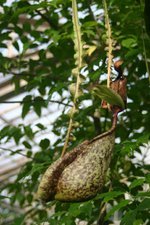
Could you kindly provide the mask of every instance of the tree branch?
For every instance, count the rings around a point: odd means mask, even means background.
[[[27,158],[29,158],[33,160],[36,160],[34,158],[30,156],[30,157],[23,153],[19,152],[16,150],[13,151],[12,149],[4,148],[5,147],[0,147],[0,149],[4,151],[8,151],[14,154],[18,154]]]
[[[38,15],[40,15],[42,19],[43,19],[47,22],[49,23],[47,24],[51,25],[49,26],[55,30],[58,30],[58,26],[54,23],[53,23],[51,19],[44,14],[39,11],[40,10],[34,10],[36,11]]]
[[[41,99],[42,100],[37,100],[39,101],[35,100],[29,101],[25,100],[17,101],[18,100],[14,101],[0,101],[0,104],[15,104],[19,103],[20,104],[29,103],[40,102],[44,102],[42,101],[46,102],[47,101],[52,103],[56,103],[67,106],[71,107],[73,106],[67,103],[64,103],[60,101],[55,100]]]

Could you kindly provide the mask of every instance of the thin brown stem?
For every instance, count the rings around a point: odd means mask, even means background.
[[[30,157],[23,153],[19,152],[16,150],[17,151],[9,149],[8,148],[0,147],[0,149],[4,151],[8,151],[12,153],[12,154],[16,153],[14,154],[18,154],[27,158],[34,160],[34,158],[30,156]]]
[[[73,106],[67,103],[64,103],[60,101],[55,100],[43,99],[39,100],[41,99],[38,100],[33,100],[29,101],[25,100],[16,101],[18,100],[14,101],[0,101],[0,104],[19,104],[17,103],[21,104],[28,103],[41,102],[45,102],[48,101],[46,102],[56,103],[66,106],[72,107]]]
[[[89,142],[91,143],[108,135],[113,133],[115,131],[117,124],[118,114],[118,110],[114,111],[113,114],[112,124],[111,128],[109,130],[97,136],[90,141]]]

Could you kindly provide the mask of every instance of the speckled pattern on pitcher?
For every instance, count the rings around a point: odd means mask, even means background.
[[[38,192],[38,196],[45,201],[50,201],[48,200],[56,199],[62,201],[84,201],[89,199],[95,196],[99,192],[100,192],[104,184],[106,172],[109,166],[111,158],[113,148],[115,140],[115,135],[113,131],[113,133],[105,136],[89,144],[88,145],[88,141],[83,143],[75,148],[75,149],[68,153],[63,157],[59,159],[50,166],[46,171],[39,186]]]

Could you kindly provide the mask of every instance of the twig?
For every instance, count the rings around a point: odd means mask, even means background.
[[[42,13],[37,9],[34,11],[39,15],[40,15],[42,19],[46,21],[53,29],[58,30],[58,26],[54,23],[52,22],[50,18],[43,13]],[[30,5],[31,7],[31,5],[28,1],[28,5]],[[47,11],[47,10],[46,9],[46,11]]]
[[[41,16],[41,18],[45,20],[50,26],[52,28],[56,30],[58,30],[58,26],[54,23],[50,20],[52,19],[48,19],[50,18],[48,17],[44,14],[39,11],[40,10],[35,10],[37,14]]]
[[[0,148],[0,149],[4,151],[8,151],[14,154],[18,154],[23,156],[27,158],[29,158],[33,160],[36,160],[34,158],[30,156],[30,157],[23,153],[19,152],[16,150],[13,151],[13,150],[7,148],[1,147]]]
[[[67,103],[65,103],[55,100],[43,99],[39,100],[41,99],[37,100],[30,100],[32,101],[28,100],[30,101],[24,100],[16,101],[18,100],[14,101],[0,101],[0,104],[15,104],[20,103],[18,104],[31,103],[38,102],[47,101],[52,103],[56,103],[71,107],[73,106]]]

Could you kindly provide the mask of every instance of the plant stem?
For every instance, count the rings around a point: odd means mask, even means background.
[[[72,14],[73,12],[72,18],[74,34],[74,42],[75,56],[74,54],[75,61],[75,65],[76,65],[75,69],[72,70],[73,74],[76,78],[75,95],[74,93],[73,105],[71,111],[70,119],[68,129],[66,136],[64,145],[61,156],[63,157],[65,153],[68,146],[68,144],[70,136],[73,126],[73,119],[75,112],[77,108],[77,102],[79,90],[80,85],[81,81],[80,74],[80,69],[82,65],[82,49],[81,34],[79,22],[78,16],[77,5],[76,0],[72,0]]]
[[[108,50],[107,54],[108,58],[107,75],[107,86],[109,89],[110,85],[111,77],[111,73],[112,57],[113,59],[112,54],[112,43],[111,32],[112,34],[111,30],[110,21],[109,17],[107,4],[106,0],[103,0],[104,7],[105,13],[105,25],[107,32],[107,36],[106,43],[108,46]]]

